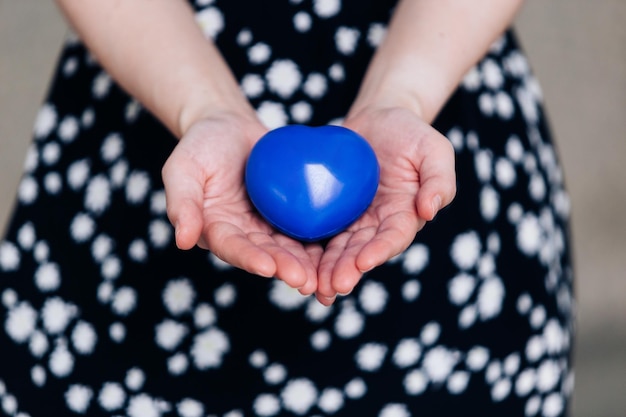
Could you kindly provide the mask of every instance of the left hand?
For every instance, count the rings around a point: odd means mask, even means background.
[[[357,284],[364,273],[385,262],[405,250],[412,242],[416,234],[426,223],[434,218],[438,211],[452,201],[456,192],[455,158],[452,146],[446,138],[414,113],[404,108],[366,108],[346,119],[344,125],[366,138],[376,153],[380,167],[380,178],[378,191],[370,206],[362,216],[346,230],[331,239],[326,247],[318,268],[318,285],[316,295],[321,304],[331,305],[337,295],[350,293]]]

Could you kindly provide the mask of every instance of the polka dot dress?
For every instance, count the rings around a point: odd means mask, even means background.
[[[116,85],[75,37],[67,38],[52,85],[37,117],[11,221],[0,246],[0,416],[31,417],[79,415],[145,417],[365,416],[380,417],[455,416],[566,417],[573,386],[571,359],[574,308],[568,222],[570,208],[562,172],[542,108],[541,90],[512,34],[507,32],[466,76],[434,124],[450,140],[457,152],[458,198],[421,231],[407,250],[366,275],[355,290],[328,308],[275,280],[243,274],[204,250],[179,251],[175,246],[172,227],[167,219],[160,170],[176,142],[161,124]],[[196,24],[218,45],[262,121],[270,128],[292,123],[319,125],[340,121],[354,97],[370,57],[384,35],[394,1],[341,0],[279,0],[274,2],[195,0]]]

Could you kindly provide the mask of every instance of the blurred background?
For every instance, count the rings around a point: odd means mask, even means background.
[[[575,417],[625,417],[626,413],[626,175],[626,40],[626,0],[528,0],[516,22],[518,33],[543,88],[546,105],[562,160],[572,199],[578,298],[578,337],[576,353],[576,387],[573,405]],[[0,234],[4,228],[10,212],[37,110],[45,94],[66,27],[53,2],[25,0],[0,0]]]

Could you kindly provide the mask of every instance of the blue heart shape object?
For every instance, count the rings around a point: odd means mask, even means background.
[[[311,127],[302,125],[287,125],[268,132],[255,144],[246,163],[245,180],[248,196],[260,214],[278,230],[298,240],[312,242],[330,237],[344,230],[360,216],[371,203],[378,188],[380,169],[375,153],[367,141],[357,133],[347,128],[336,126]]]

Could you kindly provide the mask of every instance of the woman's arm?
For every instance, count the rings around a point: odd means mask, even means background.
[[[197,23],[192,8],[183,0],[56,0],[60,7],[83,41],[105,69],[128,93],[136,98],[180,140],[165,164],[162,173],[166,194],[168,216],[175,229],[177,246],[185,250],[198,245],[211,251],[226,262],[252,273],[269,277],[275,276],[308,295],[317,289],[317,267],[321,251],[320,245],[307,247],[276,232],[258,216],[249,203],[243,181],[244,165],[252,146],[267,130],[259,121],[254,110],[241,91],[229,67],[211,40],[205,38]]]
[[[231,111],[254,116],[254,111],[242,93],[229,68],[212,42],[207,40],[195,20],[194,13],[186,1],[180,0],[56,0],[59,6],[72,26],[99,62],[116,81],[130,94],[135,97],[149,110],[175,135],[180,138],[193,122],[215,111]]]
[[[354,114],[368,105],[408,107],[426,121],[431,123],[468,70],[485,54],[489,47],[509,26],[524,1],[520,0],[474,0],[470,1],[448,0],[401,0],[396,7],[385,39],[377,51],[369,67],[357,98],[350,113]]]
[[[400,0],[395,10],[385,39],[376,52],[368,68],[358,95],[345,120],[344,125],[362,134],[372,145],[378,157],[381,169],[378,192],[366,213],[345,232],[332,239],[326,247],[318,269],[318,299],[329,305],[338,293],[349,293],[359,281],[363,273],[385,262],[408,247],[419,230],[453,199],[456,189],[454,152],[448,140],[430,125],[467,71],[484,55],[490,45],[507,28],[520,5],[522,0]]]

